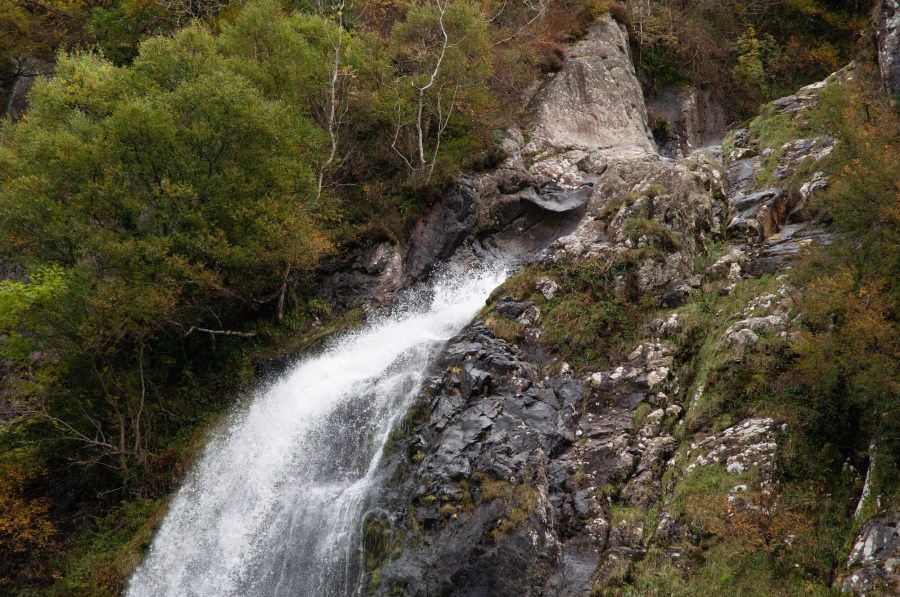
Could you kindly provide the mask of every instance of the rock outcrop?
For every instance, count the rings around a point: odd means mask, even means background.
[[[361,260],[357,269],[376,276],[393,275],[390,263],[423,273],[425,264],[452,254],[451,263],[464,264],[494,255],[513,254],[537,272],[521,294],[496,295],[475,321],[448,345],[413,407],[389,439],[366,524],[364,589],[375,595],[587,595],[624,586],[645,562],[685,579],[702,559],[715,525],[767,529],[767,549],[790,549],[796,519],[780,495],[779,456],[789,423],[773,415],[724,415],[710,406],[716,392],[703,381],[723,375],[765,351],[769,343],[786,342],[797,329],[796,290],[779,275],[806,245],[829,242],[830,231],[811,217],[808,200],[828,188],[827,160],[837,141],[825,135],[802,137],[772,148],[764,144],[754,125],[731,133],[723,166],[716,151],[696,151],[678,161],[658,154],[647,134],[647,118],[622,29],[606,17],[593,26],[587,38],[568,52],[563,70],[551,77],[533,99],[534,123],[530,132],[510,131],[503,144],[507,156],[497,170],[463,183],[458,209],[452,194],[419,225],[411,249],[384,252],[384,260]],[[542,342],[548,313],[564,296],[566,266],[598,263],[612,297],[670,310],[642,327],[627,354],[594,369],[575,368]],[[881,517],[863,526],[841,587],[859,593],[894,583],[898,538],[895,519]],[[847,71],[772,104],[765,115],[798,122],[815,110],[821,88],[853,76]],[[704,304],[685,305],[698,293],[736,299],[705,317],[718,322],[698,333],[695,321]]]
[[[900,95],[900,5],[897,0],[879,0],[879,5],[876,23],[876,33],[878,61],[882,77],[887,88],[893,95]]]
[[[566,51],[564,69],[550,77],[533,100],[535,117],[532,142],[526,146],[526,151],[545,151],[549,149],[575,149],[593,151],[617,157],[633,157],[655,152],[642,93],[629,52],[628,38],[623,26],[605,16],[592,25],[585,39]]]
[[[685,157],[695,150],[711,145],[717,146],[727,130],[725,110],[709,91],[688,85],[666,88],[653,98],[648,107],[650,125],[661,154],[670,157]]]
[[[900,594],[900,513],[874,517],[863,524],[855,539],[846,564],[848,572],[840,587],[845,591],[861,595],[876,592],[887,594]]]

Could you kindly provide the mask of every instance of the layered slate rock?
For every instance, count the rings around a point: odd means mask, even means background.
[[[727,233],[734,240],[736,249],[746,253],[745,263],[728,266],[738,268],[738,274],[760,275],[782,269],[806,246],[831,242],[831,233],[815,219],[810,209],[810,201],[829,187],[829,178],[825,171],[828,159],[837,143],[833,137],[819,135],[792,140],[777,148],[763,147],[750,129],[739,129],[731,132],[731,145],[726,155],[728,188],[727,201]],[[819,93],[829,84],[840,84],[854,77],[855,71],[852,65],[832,75],[826,80],[803,88],[793,95],[774,101],[768,114],[760,117],[787,116],[794,122],[803,122],[818,103]]]
[[[661,390],[666,387],[672,360],[670,348],[658,343],[640,344],[619,367],[581,379],[563,375],[543,379],[519,347],[493,336],[492,329],[477,321],[450,344],[412,413],[423,413],[420,420],[407,420],[394,437],[382,470],[384,492],[373,498],[395,544],[396,557],[379,563],[374,595],[386,595],[403,590],[409,595],[587,595],[605,558],[624,557],[637,549],[625,529],[609,529],[609,504],[598,499],[597,488],[613,483],[623,484],[626,500],[645,506],[659,498],[661,476],[677,442],[650,425],[639,430],[634,427],[634,408],[647,399],[660,407],[656,422],[680,412]],[[503,299],[496,308],[499,317],[522,318],[529,306]]]

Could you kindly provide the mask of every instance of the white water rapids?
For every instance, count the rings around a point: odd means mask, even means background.
[[[359,332],[340,338],[319,356],[300,361],[278,381],[261,390],[210,442],[174,499],[145,560],[132,577],[127,593],[130,597],[345,596],[357,593],[360,573],[360,533],[365,498],[393,423],[402,416],[420,388],[431,362],[451,337],[458,333],[483,305],[490,292],[506,278],[502,268],[439,278],[430,291],[409,299],[395,315],[371,323]]]

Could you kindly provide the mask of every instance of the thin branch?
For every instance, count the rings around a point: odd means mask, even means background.
[[[538,5],[539,7],[538,12],[526,23],[512,35],[504,39],[497,41],[492,45],[500,45],[508,42],[516,38],[520,35],[536,21],[544,15],[547,9],[546,3],[540,1]]]
[[[426,182],[430,182],[437,159],[443,133],[449,123],[451,117],[454,109],[459,86],[455,86],[446,119],[442,117],[441,101],[442,91],[438,94],[437,103],[437,110],[439,122],[439,127],[435,146],[432,159],[427,176]]]
[[[206,333],[212,335],[236,336],[239,337],[252,337],[256,336],[256,332],[245,332],[230,330],[214,330],[195,326],[191,326],[187,332],[183,335],[186,337],[195,331]]]

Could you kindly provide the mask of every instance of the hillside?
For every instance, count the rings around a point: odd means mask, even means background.
[[[0,11],[0,99],[7,105],[0,136],[0,591],[12,595],[120,595],[197,594],[554,595],[690,595],[897,594],[900,586],[894,563],[900,555],[900,390],[897,300],[900,173],[900,12],[895,1],[768,0],[749,2],[539,0],[533,3],[386,0],[351,3],[9,2]],[[312,494],[359,476],[354,495],[317,503]],[[353,359],[382,326],[397,337]],[[332,396],[310,376],[332,374],[328,359],[340,368]],[[341,556],[308,550],[318,532]],[[245,548],[229,540],[256,515]],[[488,281],[505,280],[476,311]]]

